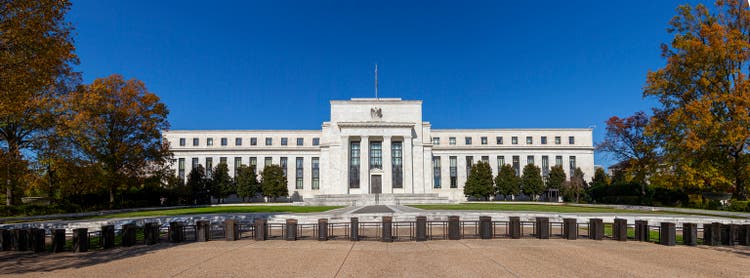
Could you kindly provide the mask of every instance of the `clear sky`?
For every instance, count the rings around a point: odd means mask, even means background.
[[[602,141],[605,133],[605,121],[613,115],[627,116],[638,110],[649,110],[655,100],[641,98],[647,72],[664,66],[658,45],[671,39],[665,28],[678,5],[689,1],[417,1],[160,1],[146,0],[110,1],[74,1],[69,17],[76,29],[76,46],[85,83],[115,73],[144,81],[148,89],[160,96],[170,109],[171,129],[319,129],[322,122],[329,119],[329,100],[374,96],[373,67],[379,63],[379,96],[423,100],[423,117],[435,128],[580,128],[595,125],[594,142]],[[596,164],[607,166],[614,162],[606,155],[596,154]]]

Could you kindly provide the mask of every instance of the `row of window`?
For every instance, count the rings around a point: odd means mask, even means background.
[[[457,166],[458,156],[449,156],[449,164],[450,188],[458,188],[457,179]],[[440,156],[433,156],[432,160],[434,183],[434,188],[438,189],[442,187],[441,182],[441,169]],[[548,176],[550,167],[549,162],[549,156],[541,156],[542,162],[541,161],[542,176]],[[517,177],[521,175],[520,156],[512,156],[512,166]],[[572,176],[576,168],[576,156],[569,156],[569,174]],[[506,165],[505,156],[496,156],[497,162],[497,167],[496,174],[499,173],[502,166]],[[470,174],[474,158],[471,156],[466,156],[466,175]],[[555,165],[563,165],[563,156],[555,156]],[[534,165],[534,156],[530,155],[526,159],[527,164]],[[487,163],[489,163],[490,156],[481,156],[481,160]]]
[[[402,142],[398,141],[391,142],[391,158],[392,188],[403,188],[403,151]],[[349,146],[349,188],[360,188],[360,165],[361,149],[360,142],[356,141],[352,141]],[[382,159],[382,141],[371,141],[369,144],[369,169],[382,169],[383,160]]]
[[[265,145],[269,146],[273,145],[273,137],[265,137]],[[222,137],[220,140],[220,146],[228,146],[228,138]],[[243,146],[243,138],[237,137],[235,140],[235,146]],[[304,138],[298,137],[296,140],[296,146],[304,146]],[[200,138],[192,138],[192,146],[200,146]],[[206,138],[206,146],[214,146],[214,138]],[[280,141],[282,146],[288,146],[288,137],[282,137]],[[250,138],[250,145],[255,146],[258,144],[257,137]],[[186,146],[186,138],[179,138],[179,146],[183,147]],[[320,142],[319,138],[315,137],[317,138],[312,138],[312,146],[318,146]]]
[[[558,145],[562,144],[562,140],[561,136],[554,136],[554,144]],[[440,137],[432,137],[432,141],[433,145],[440,145],[441,142]],[[531,136],[526,136],[526,144],[529,145],[534,144],[534,138]],[[473,141],[473,137],[467,136],[465,139],[465,145],[472,145]],[[500,145],[504,144],[503,136],[496,136],[496,144]],[[548,144],[547,136],[540,136],[540,144],[544,145]],[[488,145],[488,137],[482,136],[480,140],[481,145]],[[518,144],[518,136],[511,136],[511,144],[515,145]],[[575,144],[575,136],[568,136],[568,144],[573,145]],[[449,137],[449,145],[456,145],[456,137]]]
[[[295,172],[295,189],[304,189],[304,167],[304,157],[296,157]],[[319,189],[320,181],[320,165],[318,157],[313,157],[311,162],[312,170],[312,189],[315,190]],[[205,164],[206,174],[208,178],[212,175],[213,165],[213,157],[205,157]],[[185,158],[178,158],[178,176],[183,179],[185,178]],[[279,165],[282,167],[285,178],[287,174],[288,157],[281,157]],[[242,164],[242,157],[235,157],[234,162],[234,172],[236,177],[238,169]],[[257,157],[249,157],[249,165],[257,172]],[[199,158],[192,158],[192,169],[198,168],[199,163]],[[272,164],[272,157],[264,157],[264,167],[268,166]],[[227,164],[227,157],[219,157],[219,163]]]

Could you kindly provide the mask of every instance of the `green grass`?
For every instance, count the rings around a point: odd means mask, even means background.
[[[662,213],[664,212],[659,212],[636,210],[629,210],[608,208],[588,207],[561,205],[527,204],[497,204],[489,203],[485,204],[481,203],[466,203],[468,204],[424,205],[412,205],[412,207],[430,210],[487,210],[510,211],[528,211],[549,212],[572,213]]]
[[[167,216],[201,214],[224,213],[273,213],[280,212],[297,213],[320,212],[327,211],[332,209],[341,208],[340,206],[283,206],[229,206],[211,207],[189,208],[175,209],[159,210],[132,212],[103,215],[92,217],[95,218],[115,218],[138,217]]]

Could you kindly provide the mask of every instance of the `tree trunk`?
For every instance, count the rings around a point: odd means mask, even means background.
[[[114,208],[114,198],[115,200],[114,192],[114,188],[111,186],[110,185],[109,192],[109,206],[110,208]]]

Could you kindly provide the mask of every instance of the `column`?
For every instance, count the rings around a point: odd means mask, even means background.
[[[384,136],[382,146],[383,156],[382,154],[383,159],[382,168],[383,166],[382,187],[382,193],[393,193],[393,189],[392,176],[393,176],[392,169],[392,146],[391,142],[392,138],[391,136]]]
[[[402,144],[403,154],[403,174],[403,184],[404,192],[414,193],[413,176],[413,154],[412,139],[411,135],[403,137],[405,138]]]
[[[366,136],[361,136],[360,145],[360,187],[361,193],[370,194],[369,173],[369,138]]]

